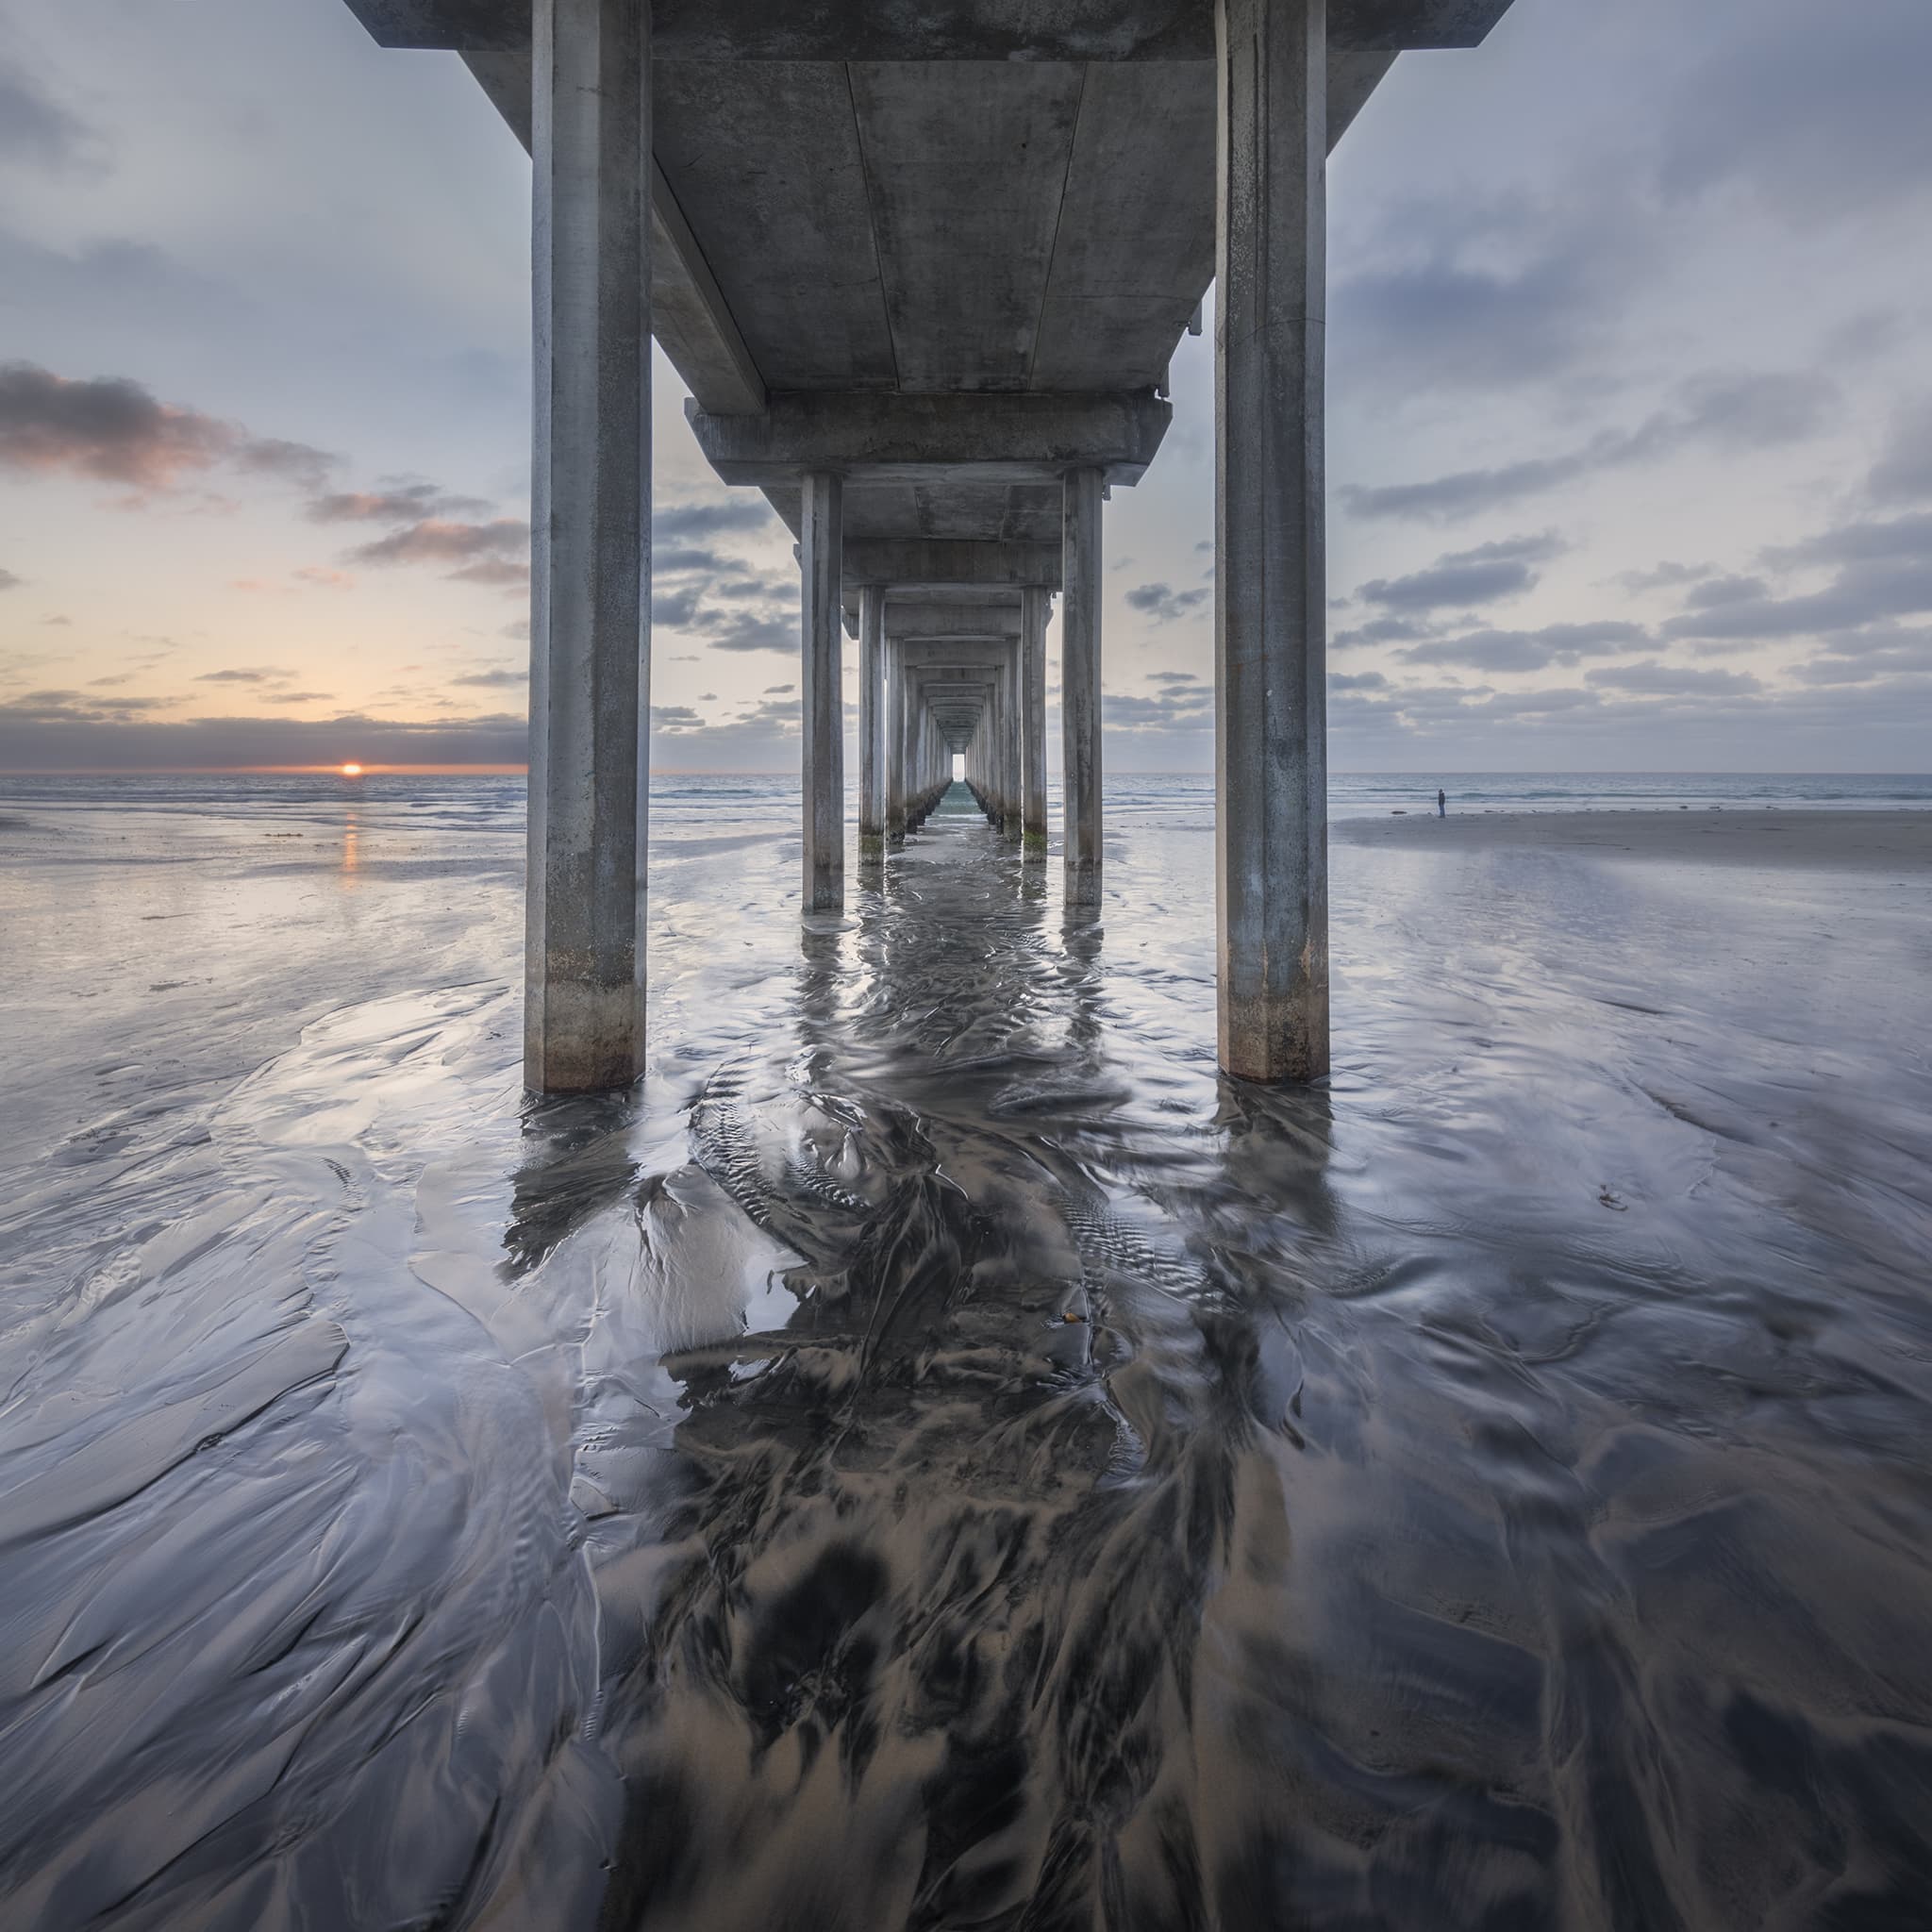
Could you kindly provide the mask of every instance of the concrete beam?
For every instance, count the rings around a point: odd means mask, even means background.
[[[536,39],[537,102],[534,201],[534,371],[531,634],[525,1034],[525,1083],[538,1092],[583,1091],[627,1086],[641,1074],[644,1060],[649,671],[651,410],[647,303],[651,241],[643,161],[651,150],[649,25],[629,0],[539,0]]]
[[[848,541],[845,553],[845,581],[849,591],[870,583],[890,586],[895,594],[958,591],[978,589],[1019,589],[1031,585],[1058,591],[1061,561],[1058,544],[909,539],[872,539]]]
[[[651,165],[651,330],[687,387],[705,408],[725,413],[752,413],[765,408],[767,388],[679,205],[654,158]],[[464,62],[527,151],[532,142],[532,63],[527,42],[520,52],[465,52]]]
[[[772,396],[768,409],[755,415],[716,415],[689,401],[686,411],[702,452],[724,481],[768,485],[810,471],[864,471],[874,476],[941,480],[949,474],[1017,483],[1056,477],[1073,467],[1092,469],[1109,482],[1135,483],[1156,455],[1172,418],[1171,405],[1149,391],[1097,393],[979,392],[913,394],[858,391],[802,392]]]
[[[662,60],[917,61],[971,60],[1094,61],[1131,60],[1202,61],[1214,58],[1213,0],[974,0],[974,5],[906,6],[902,0],[841,0],[836,5],[800,6],[797,0],[653,0],[654,36]],[[508,52],[529,44],[530,0],[347,0],[377,42],[386,46]],[[1370,51],[1479,45],[1511,0],[1332,0],[1331,40],[1339,48]]]
[[[992,646],[1017,641],[1021,634],[1021,615],[1016,596],[1000,606],[890,600],[889,627],[893,635],[909,645],[939,644],[948,648],[980,642]]]
[[[1007,636],[988,635],[973,638],[919,639],[898,631],[896,619],[890,619],[889,625],[899,643],[904,660],[917,671],[961,670],[1005,662],[1020,638],[1017,630]]]

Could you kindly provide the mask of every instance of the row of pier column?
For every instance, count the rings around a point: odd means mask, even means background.
[[[935,594],[930,588],[864,584],[858,588],[858,853],[861,864],[876,861],[903,840],[908,818],[950,781],[952,755],[963,755],[968,782],[1003,832],[1039,858],[1047,851],[1045,742],[1045,635],[1053,594],[1048,585],[1023,586],[1008,597],[952,610],[949,634],[898,638],[891,625],[895,607],[924,610]],[[842,909],[845,791],[841,619],[843,475],[820,472],[803,479],[800,543],[803,895],[808,912]],[[1102,868],[1099,666],[1102,480],[1099,471],[1081,468],[1063,478],[1061,655],[1062,658],[1063,858],[1069,904],[1099,904]]]
[[[626,1085],[643,1069],[650,582],[651,9],[629,0],[534,0],[535,389],[531,714],[525,1075],[534,1090],[576,1091]],[[1217,0],[1218,111],[1215,461],[1216,889],[1219,1064],[1229,1073],[1263,1080],[1315,1078],[1328,1070],[1323,412],[1327,46],[1325,0]],[[844,789],[841,657],[843,475],[808,468],[801,480],[804,898],[808,910],[842,904]],[[1065,873],[1070,902],[1098,903],[1102,856],[1100,585],[1102,470],[1065,469],[1060,614]],[[895,680],[889,651],[891,586],[873,587],[862,625],[861,838],[886,841],[949,769],[950,755],[914,652]],[[988,678],[990,699],[965,747],[976,783],[1005,814],[1017,788],[1023,838],[1046,838],[1040,729],[1043,591],[1033,591],[1017,670]]]

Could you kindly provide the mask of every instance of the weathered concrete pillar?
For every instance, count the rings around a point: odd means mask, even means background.
[[[1048,594],[1044,589],[1029,588],[1023,592],[1021,642],[1023,808],[1024,851],[1029,856],[1044,856],[1047,841],[1044,703],[1045,647]]]
[[[841,592],[842,561],[842,477],[823,471],[803,476],[800,553],[802,579],[801,672],[804,908],[808,913],[843,909],[843,719],[841,691]]]
[[[1064,849],[1065,894],[1067,903],[1082,907],[1101,903],[1102,824],[1100,629],[1102,475],[1096,468],[1069,471],[1064,480],[1061,630]]]
[[[1263,1081],[1315,1079],[1329,1070],[1325,761],[1324,452],[1324,331],[1325,289],[1326,0],[1216,0],[1219,75],[1216,319],[1216,563],[1218,1060],[1226,1073]]]
[[[1009,842],[1020,843],[1022,837],[1024,777],[1023,761],[1023,709],[1022,673],[1024,641],[1009,649],[1000,673],[1003,768],[1003,837]]]
[[[536,0],[533,11],[534,299],[533,536],[524,1078],[530,1089],[557,1093],[623,1087],[641,1074],[644,1062],[650,576],[650,219],[651,91],[648,11],[628,0]]]
[[[858,850],[861,862],[875,862],[883,857],[886,833],[886,755],[883,693],[884,653],[883,627],[885,593],[883,586],[864,585],[860,589],[859,639],[859,732],[860,764]]]
[[[907,744],[908,715],[906,698],[907,672],[903,647],[888,639],[884,653],[887,670],[885,755],[886,834],[889,845],[902,845],[906,834],[907,800],[910,785],[908,768]]]

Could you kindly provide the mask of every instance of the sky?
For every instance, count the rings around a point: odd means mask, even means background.
[[[1932,761],[1932,14],[1923,0],[1519,0],[1480,51],[1403,56],[1331,163],[1328,364],[1330,759],[1339,771],[1924,771]],[[340,0],[0,0],[0,771],[521,762],[527,646],[529,163],[454,55],[379,51]],[[798,593],[790,537],[755,492],[720,486],[691,442],[676,375],[655,359],[653,762],[673,770],[795,770]],[[1212,379],[1210,327],[1175,353],[1173,427],[1152,471],[1107,507],[1104,674],[1108,767],[1146,772],[1212,769]]]

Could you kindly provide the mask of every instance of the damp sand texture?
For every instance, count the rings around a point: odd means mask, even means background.
[[[496,780],[25,797],[0,849],[0,1033],[14,1100],[0,1126],[0,1924],[56,1927],[485,1926],[867,1932],[900,1927],[1853,1928],[1924,1924],[1932,1892],[1932,903],[1917,818],[1782,834],[1606,816],[1339,825],[1333,846],[1337,1074],[1305,1093],[1236,1089],[1212,1069],[1212,833],[1195,788],[1113,813],[1099,915],[1068,918],[1054,864],[1030,867],[968,813],[941,813],[841,919],[797,920],[795,791],[689,787],[653,802],[652,1073],[634,1098],[525,1106],[517,1090],[520,791]]]

